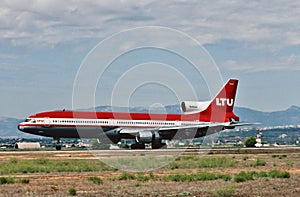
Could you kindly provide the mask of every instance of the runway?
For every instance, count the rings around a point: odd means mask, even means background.
[[[300,147],[274,147],[270,148],[219,148],[181,149],[159,149],[151,150],[153,149],[135,150],[125,150],[121,149],[113,150],[64,150],[60,151],[52,150],[54,151],[44,150],[28,151],[24,150],[8,151],[0,151],[0,159],[6,160],[7,158],[14,157],[18,158],[29,159],[41,157],[55,158],[56,159],[62,158],[66,159],[67,157],[81,159],[92,159],[96,157],[106,158],[107,157],[112,157],[135,156],[139,155],[146,156],[154,156],[158,155],[162,156],[187,155],[194,155],[201,154],[199,155],[210,154],[216,155],[221,154],[264,154],[287,153],[300,153]]]

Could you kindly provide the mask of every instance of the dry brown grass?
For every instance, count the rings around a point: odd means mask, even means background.
[[[4,184],[0,185],[0,196],[68,196],[70,187],[76,189],[77,196],[212,196],[217,189],[228,188],[234,191],[233,196],[299,196],[300,190],[300,153],[278,153],[275,152],[266,154],[221,154],[206,155],[207,158],[225,157],[236,162],[234,166],[225,166],[209,168],[186,168],[171,169],[167,166],[152,172],[140,173],[131,173],[137,178],[123,180],[119,180],[122,175],[123,171],[83,172],[68,172],[32,173],[2,174],[1,177],[11,177],[16,181],[11,184]],[[256,178],[256,179],[238,183],[233,180],[227,181],[221,179],[206,181],[189,181],[183,182],[167,181],[162,178],[171,174],[190,174],[202,172],[206,172],[222,174],[227,174],[233,177],[242,171],[269,171],[273,169],[290,172],[291,177],[286,179],[270,178]],[[85,152],[76,152],[72,153],[68,152],[30,153],[0,153],[0,164],[13,158],[20,160],[27,159],[33,159],[45,157],[51,160],[70,160],[75,162],[78,160],[88,160],[93,159],[89,153]],[[98,177],[103,180],[103,184],[97,184],[89,180],[89,177]],[[259,166],[252,165],[258,159],[265,161],[265,165]],[[19,182],[23,179],[28,179],[31,181],[27,184]],[[138,178],[140,176],[144,176],[151,177],[146,179]],[[190,159],[194,159],[192,157],[181,160]]]

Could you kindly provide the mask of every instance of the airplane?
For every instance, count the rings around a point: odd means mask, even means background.
[[[197,101],[185,101],[181,103],[182,114],[160,114],[138,113],[110,112],[94,112],[72,111],[63,110],[57,111],[44,112],[29,116],[25,121],[18,124],[18,129],[23,132],[41,136],[52,137],[57,140],[56,149],[61,150],[60,138],[97,138],[99,143],[117,144],[121,139],[134,139],[135,143],[131,145],[131,149],[145,149],[145,144],[151,144],[152,149],[158,149],[165,146],[164,140],[181,139],[190,139],[197,138],[212,134],[227,129],[232,129],[238,126],[245,126],[252,123],[239,123],[239,117],[234,114],[233,111],[238,83],[238,79],[229,79],[216,96],[210,101],[201,102]]]

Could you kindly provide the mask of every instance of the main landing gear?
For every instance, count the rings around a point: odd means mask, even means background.
[[[60,142],[60,139],[58,138],[53,140],[57,140],[56,147],[55,145],[56,150],[61,150],[62,146]]]
[[[160,149],[165,147],[166,145],[165,143],[157,142],[152,142],[152,149]],[[131,145],[131,149],[145,149],[145,144],[136,143]]]
[[[131,145],[131,149],[145,149],[145,144],[142,144],[136,143]]]
[[[163,147],[167,145],[165,143],[157,142],[153,142],[152,145],[152,149],[158,149],[165,148]]]

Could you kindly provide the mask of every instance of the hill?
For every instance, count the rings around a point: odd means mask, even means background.
[[[22,120],[14,118],[2,117],[0,117],[0,137],[3,138],[26,138],[30,137],[31,138],[35,136],[29,134],[23,133],[19,131],[18,131],[17,127],[18,123],[22,122]]]
[[[235,113],[239,116],[240,116],[241,121],[246,122],[258,122],[262,124],[259,126],[271,126],[269,127],[288,125],[300,125],[300,107],[294,106],[292,106],[286,110],[271,112],[264,112],[253,110],[248,108],[238,107],[235,108]]]

